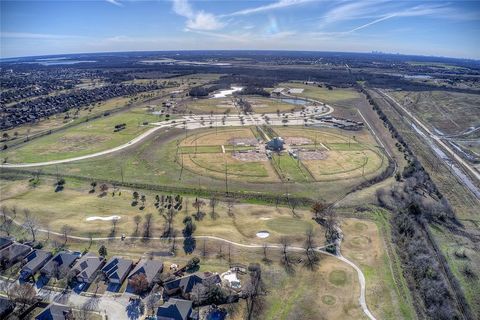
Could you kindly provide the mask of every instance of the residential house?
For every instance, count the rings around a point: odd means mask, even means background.
[[[154,283],[154,281],[159,274],[163,271],[163,264],[161,261],[155,260],[142,260],[137,264],[128,277],[129,280],[134,276],[138,274],[145,274],[149,287],[151,287]]]
[[[192,308],[193,302],[188,300],[183,300],[179,299],[171,298],[163,305],[158,308],[156,315],[158,320],[185,320],[189,319],[192,312]]]
[[[29,254],[24,260],[26,262],[23,266],[20,273],[22,278],[27,278],[33,275],[43,267],[52,256],[50,252],[43,250],[35,250]]]
[[[11,238],[7,237],[0,237],[0,250],[8,246],[13,243],[13,240]]]
[[[52,303],[45,309],[39,314],[35,317],[35,320],[75,320],[72,309],[70,307],[54,303]]]
[[[110,259],[102,269],[102,271],[106,276],[109,282],[109,283],[120,284],[124,281],[127,276],[133,265],[133,261],[114,256]]]
[[[192,290],[195,285],[201,283],[207,285],[215,285],[222,282],[219,275],[215,273],[205,272],[197,272],[165,283],[164,286],[165,290],[168,295],[172,295],[179,294],[186,299],[190,299],[190,294]]]
[[[56,254],[51,260],[46,263],[44,267],[40,269],[40,273],[45,276],[49,278],[54,277],[58,279],[61,278],[62,273],[64,275],[69,272],[71,268],[75,261],[79,257],[75,254],[70,252],[63,251]]]
[[[93,281],[96,276],[98,270],[104,265],[105,259],[102,257],[97,256],[91,253],[87,253],[80,258],[75,264],[72,268],[72,272],[76,273],[76,278],[77,282],[90,283]]]
[[[15,242],[10,245],[0,250],[0,265],[7,268],[20,261],[33,250],[30,246]]]

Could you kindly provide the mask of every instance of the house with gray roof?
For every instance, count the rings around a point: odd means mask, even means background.
[[[128,278],[129,280],[134,276],[138,274],[145,274],[149,287],[153,285],[156,278],[163,270],[163,264],[161,261],[155,260],[141,260],[135,267],[129,275]]]
[[[174,280],[165,283],[164,286],[165,290],[168,295],[172,295],[179,294],[186,299],[190,299],[190,294],[192,290],[195,285],[200,283],[206,285],[215,285],[222,282],[219,275],[215,273],[205,272],[196,272]]]
[[[54,303],[52,303],[45,309],[39,314],[35,317],[35,320],[71,320],[75,319],[73,313],[72,308],[71,308],[67,306]]]
[[[97,256],[91,253],[87,253],[78,260],[72,268],[72,272],[76,273],[76,281],[86,283],[91,283],[94,279],[98,270],[102,267],[106,260],[102,257]]]
[[[133,261],[114,256],[110,259],[102,269],[102,271],[106,276],[109,282],[109,283],[120,284],[124,281],[133,266]]]
[[[20,273],[22,278],[27,278],[33,275],[43,267],[52,256],[50,252],[43,250],[34,250],[24,259],[25,263],[22,268]]]
[[[57,254],[40,269],[40,273],[45,276],[49,278],[54,277],[58,279],[61,278],[61,274],[65,274],[69,272],[71,268],[75,261],[78,257],[77,255],[71,252],[62,251],[57,253]]]
[[[14,242],[12,244],[0,250],[0,265],[7,268],[20,261],[33,250],[30,246]]]
[[[0,237],[0,250],[8,246],[13,243],[13,240],[11,238],[7,237]]]
[[[188,300],[183,300],[179,299],[171,298],[163,305],[158,308],[156,315],[158,320],[185,320],[190,319],[192,312],[192,308],[193,302]]]

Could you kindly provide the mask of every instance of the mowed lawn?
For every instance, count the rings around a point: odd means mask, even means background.
[[[399,270],[396,261],[390,260],[394,258],[398,259],[393,252],[387,253],[386,243],[389,239],[383,240],[381,236],[390,234],[388,229],[382,234],[380,228],[389,228],[386,225],[382,227],[378,224],[371,220],[348,218],[350,219],[343,219],[341,226],[344,236],[342,244],[342,252],[345,257],[352,260],[362,271],[366,279],[366,300],[369,308],[377,319],[410,319],[415,315],[410,295],[401,272],[397,274],[392,274],[392,270]],[[407,297],[401,296],[406,293]]]
[[[100,197],[98,187],[96,193],[89,193],[89,185],[67,180],[65,191],[55,192],[51,182],[43,180],[40,186],[35,188],[29,187],[27,181],[6,183],[0,190],[6,195],[0,203],[10,212],[15,206],[17,214],[16,218],[19,222],[23,222],[25,209],[29,210],[38,223],[39,227],[53,231],[61,232],[63,226],[68,225],[72,230],[71,235],[84,236],[105,237],[111,235],[112,225],[111,221],[86,221],[87,218],[96,216],[107,217],[115,215],[120,217],[116,229],[116,237],[122,234],[133,235],[136,228],[134,218],[137,214],[143,217],[139,227],[138,235],[142,235],[145,216],[149,213],[153,215],[152,236],[157,237],[162,236],[166,226],[164,217],[154,205],[156,194],[163,194],[139,190],[139,194],[146,196],[145,208],[141,210],[141,200],[137,206],[132,206],[132,190],[123,189],[121,195],[112,196],[112,186],[106,196]],[[194,235],[211,235],[243,243],[256,243],[260,244],[264,242],[279,243],[281,236],[288,235],[296,245],[302,245],[306,230],[311,227],[315,230],[317,243],[324,244],[324,230],[311,219],[311,213],[307,210],[296,210],[297,216],[293,216],[289,208],[278,208],[261,205],[245,204],[235,204],[229,216],[227,205],[220,201],[215,209],[216,215],[212,216],[212,209],[208,204],[210,199],[203,199],[204,205],[200,208],[204,215],[203,219],[195,222],[197,228]],[[185,216],[197,213],[192,204],[196,198],[185,198],[184,206],[181,211],[176,214],[173,225],[180,235],[183,228],[183,220]],[[256,238],[256,233],[263,230],[270,232],[270,237],[266,239]]]
[[[93,153],[115,147],[127,142],[152,127],[142,124],[145,122],[159,121],[159,117],[147,113],[142,109],[137,109],[87,122],[65,130],[33,140],[19,147],[3,152],[2,158],[7,158],[8,163],[28,163],[64,159]],[[115,125],[126,123],[126,128],[118,132],[114,132]]]

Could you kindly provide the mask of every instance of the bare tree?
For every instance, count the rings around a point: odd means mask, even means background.
[[[72,229],[69,225],[63,225],[61,229],[62,235],[63,233],[64,241],[64,245],[66,245],[68,238],[69,233],[73,230]]]
[[[174,255],[176,253],[177,249],[176,239],[177,235],[178,232],[176,230],[172,230],[171,237],[172,242],[171,243],[171,251]]]
[[[327,207],[324,203],[320,201],[316,201],[312,206],[311,208],[311,212],[313,213],[315,219],[318,220],[323,220],[324,218],[324,213]]]
[[[196,210],[197,208],[196,218],[197,220],[201,220],[202,216],[200,211],[203,206],[205,206],[205,202],[203,200],[196,198],[193,204],[193,206]]]
[[[272,261],[268,258],[267,253],[268,245],[267,243],[263,243],[262,247],[263,251],[263,260],[265,263],[269,263]]]
[[[20,310],[24,310],[27,305],[32,305],[35,301],[36,296],[36,292],[33,286],[27,283],[22,284],[18,283],[14,283],[9,289],[9,296],[11,300],[20,305],[21,305]]]
[[[288,253],[288,247],[290,246],[291,242],[289,238],[285,236],[284,236],[280,238],[280,243],[282,247],[282,255],[281,262],[284,266],[287,271],[293,271],[293,267],[291,259]]]
[[[135,216],[134,217],[134,222],[136,226],[136,228],[134,234],[137,235],[138,233],[139,224],[140,224],[142,220],[142,216],[138,215],[137,215]]]
[[[144,273],[140,273],[135,275],[129,280],[128,284],[131,286],[135,293],[140,293],[145,292],[148,288],[148,281],[145,274]]]
[[[166,222],[166,226],[164,232],[164,236],[170,238],[173,230],[173,226],[172,228],[174,218],[176,213],[173,207],[169,208],[166,213],[162,215]]]
[[[233,215],[233,210],[235,203],[235,199],[232,197],[228,197],[226,201],[227,201],[228,216],[229,215],[231,218]]]
[[[37,219],[33,217],[28,209],[25,209],[24,211],[25,217],[25,221],[23,225],[31,234],[32,236],[32,241],[36,242],[36,233],[38,229],[38,223]]]
[[[248,281],[245,286],[243,293],[246,301],[246,314],[245,318],[248,320],[251,320],[254,315],[259,316],[261,312],[264,308],[264,296],[266,292],[265,286],[262,279],[262,275],[261,268],[259,264],[250,264],[248,268],[249,274],[250,276]]]
[[[319,261],[319,255],[317,251],[315,251],[314,234],[313,227],[309,226],[311,227],[306,230],[306,236],[304,248],[305,248],[306,259],[305,264],[306,267],[312,270],[318,265]]]
[[[218,203],[218,199],[214,196],[210,197],[209,206],[212,208],[211,217],[214,221],[218,216],[215,211],[215,208]]]
[[[147,239],[151,237],[151,231],[152,217],[153,217],[151,213],[150,213],[146,215],[145,216],[144,228],[143,237],[145,239]]]

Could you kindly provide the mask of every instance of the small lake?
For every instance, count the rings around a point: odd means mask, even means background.
[[[271,98],[274,100],[279,101],[290,104],[297,105],[306,105],[310,102],[309,101],[301,99],[287,98]]]
[[[237,87],[233,86],[229,89],[221,90],[216,93],[213,94],[213,98],[223,98],[234,93],[235,92],[239,91],[243,89],[243,87]]]

